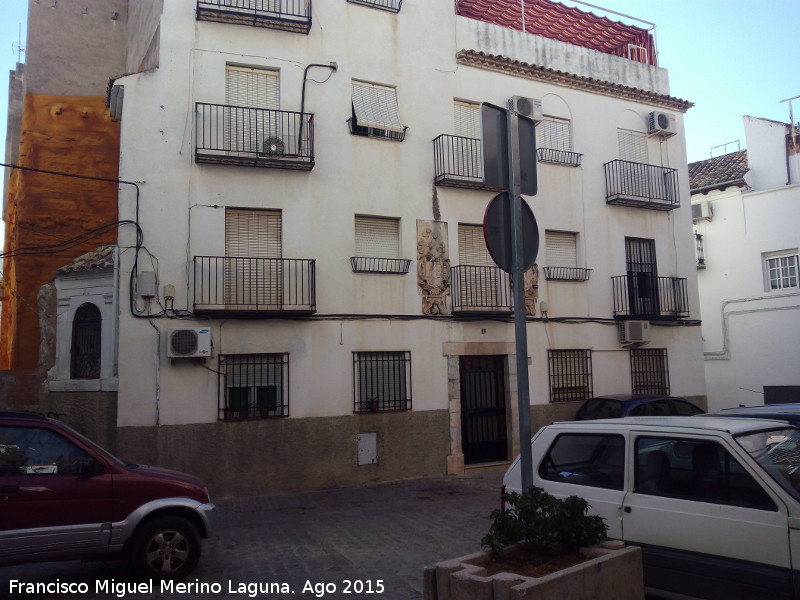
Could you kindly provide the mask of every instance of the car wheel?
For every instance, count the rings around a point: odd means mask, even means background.
[[[201,539],[197,528],[184,518],[173,516],[163,516],[144,523],[134,536],[131,546],[131,557],[134,567],[144,578],[181,579],[187,576],[198,563],[201,552]]]

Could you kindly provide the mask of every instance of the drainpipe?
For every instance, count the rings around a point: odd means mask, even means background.
[[[298,138],[298,154],[302,155],[303,133],[305,118],[304,120],[305,92],[308,72],[311,67],[318,67],[331,69],[332,73],[338,71],[338,66],[336,62],[331,61],[329,64],[323,64],[313,63],[306,66],[304,70],[301,93],[300,124]]]

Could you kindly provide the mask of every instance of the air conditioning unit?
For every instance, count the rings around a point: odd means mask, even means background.
[[[643,321],[627,320],[619,323],[619,340],[621,345],[644,344],[650,342],[650,325],[649,321]]]
[[[651,135],[658,135],[662,137],[669,137],[677,133],[677,123],[675,114],[655,111],[648,114],[648,133]]]
[[[713,211],[710,202],[706,201],[692,204],[692,221],[695,223],[702,220],[712,221]]]
[[[285,142],[281,137],[275,136],[270,136],[264,140],[260,155],[265,156],[281,157],[285,155]]]
[[[207,358],[211,356],[211,331],[207,326],[202,328],[178,328],[168,330],[167,349],[167,354],[169,358]]]
[[[543,116],[541,100],[519,96],[512,96],[512,106],[514,111],[521,115],[529,118],[537,122],[542,120]]]

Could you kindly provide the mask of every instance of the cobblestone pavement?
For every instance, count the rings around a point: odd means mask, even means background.
[[[149,591],[130,592],[130,586],[137,584],[122,561],[94,563],[71,562],[34,564],[0,568],[0,598],[20,600],[82,599],[111,600],[118,598],[179,600],[254,599],[285,600],[323,598],[330,600],[422,600],[423,566],[480,550],[480,538],[488,531],[490,512],[499,505],[500,471],[486,471],[467,475],[412,480],[373,486],[329,491],[214,501],[218,507],[215,536],[206,542],[200,564],[188,580],[186,591],[162,589],[156,580]],[[88,593],[35,594],[11,588],[11,579],[27,583],[87,584]]]

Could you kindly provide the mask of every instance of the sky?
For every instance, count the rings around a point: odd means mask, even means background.
[[[746,148],[742,119],[745,114],[789,123],[789,103],[780,101],[800,95],[800,61],[797,57],[796,28],[800,20],[800,0],[611,0],[592,0],[591,4],[654,23],[659,53],[659,65],[669,71],[670,95],[695,103],[685,117],[688,162],[703,160],[716,155]],[[22,45],[24,49],[27,0],[2,0],[0,24],[0,141],[6,138],[8,73],[15,67],[22,23]],[[800,98],[793,101],[795,122],[800,121]],[[607,15],[627,23],[638,24],[628,19]],[[581,5],[582,9],[601,14],[598,10]],[[566,4],[576,5],[572,0],[565,0]],[[410,2],[423,2],[427,0],[406,0]],[[342,0],[317,0],[327,2]]]

